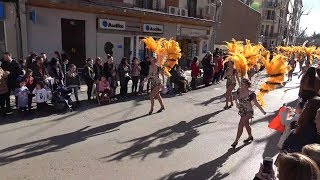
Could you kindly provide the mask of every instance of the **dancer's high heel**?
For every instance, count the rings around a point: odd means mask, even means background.
[[[148,114],[151,115],[153,112],[153,108],[151,108]]]
[[[232,108],[234,104],[232,102],[231,105],[227,108]]]
[[[162,107],[156,112],[159,113],[161,112],[166,109],[163,107]]]
[[[244,143],[248,143],[253,141],[253,137],[252,136],[243,141]]]
[[[225,110],[229,109],[229,106],[227,104],[223,109]]]
[[[231,148],[235,148],[237,146],[238,142],[239,141],[235,141],[231,146],[233,147]]]

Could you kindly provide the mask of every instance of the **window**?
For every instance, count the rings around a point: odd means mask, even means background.
[[[264,33],[264,25],[262,25],[261,30],[261,35],[265,34]]]
[[[189,0],[187,1],[188,9],[188,13],[189,17],[196,17],[197,0]]]
[[[273,36],[274,32],[274,28],[273,24],[270,28],[270,36]]]
[[[136,6],[140,8],[149,9],[153,9],[153,0],[136,0]]]
[[[267,20],[270,20],[271,18],[271,10],[267,10]]]
[[[271,20],[275,20],[275,11],[272,11],[271,16]]]
[[[269,36],[269,25],[266,25],[265,32],[265,36]]]

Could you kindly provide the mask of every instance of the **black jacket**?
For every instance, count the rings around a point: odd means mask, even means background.
[[[298,134],[296,134],[293,130],[291,133],[284,143],[283,148],[283,150],[287,150],[286,151],[291,153],[296,152],[301,152],[303,147],[306,145],[316,143],[317,141],[317,132],[316,127],[314,123],[311,123],[306,127]]]
[[[18,87],[17,79],[18,77],[23,75],[23,72],[21,66],[14,60],[10,61],[12,62],[3,61],[1,65],[1,66],[4,71],[8,71],[11,73],[8,76],[8,88],[10,89]]]
[[[93,66],[88,66],[87,64],[84,68],[83,73],[84,78],[87,84],[88,83],[92,83],[94,82],[95,74],[93,68]]]
[[[101,78],[104,74],[103,70],[103,66],[98,64],[94,64],[93,67],[95,74],[94,80],[100,80]]]
[[[108,78],[112,77],[112,73],[114,72],[118,72],[117,71],[115,64],[111,64],[105,63],[103,68],[104,74],[104,75],[108,76],[106,77]]]
[[[149,68],[151,63],[147,61],[142,61],[140,64],[141,70],[140,71],[140,75],[147,76],[149,75]]]
[[[44,80],[44,76],[47,75],[48,75],[48,73],[46,69],[43,65],[41,66],[43,69],[43,73],[41,74],[40,70],[37,64],[36,63],[35,61],[30,67],[30,68],[33,72],[33,76],[36,81],[42,81]]]

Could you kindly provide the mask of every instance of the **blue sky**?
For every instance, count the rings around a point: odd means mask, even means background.
[[[302,29],[307,28],[307,34],[310,35],[316,32],[320,33],[320,0],[303,0],[304,8],[304,9],[306,8],[310,9],[311,7],[311,13],[310,11],[309,15],[303,15],[301,19],[300,26]]]

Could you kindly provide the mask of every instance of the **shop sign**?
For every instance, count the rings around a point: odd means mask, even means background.
[[[113,20],[105,19],[99,19],[99,26],[101,29],[114,30],[125,30],[126,28],[126,22],[124,21]]]
[[[156,33],[163,33],[163,25],[149,24],[144,24],[143,27],[143,32]]]
[[[181,28],[180,33],[183,36],[196,37],[207,36],[207,31],[206,29],[202,30],[204,29],[197,29],[185,28]]]

